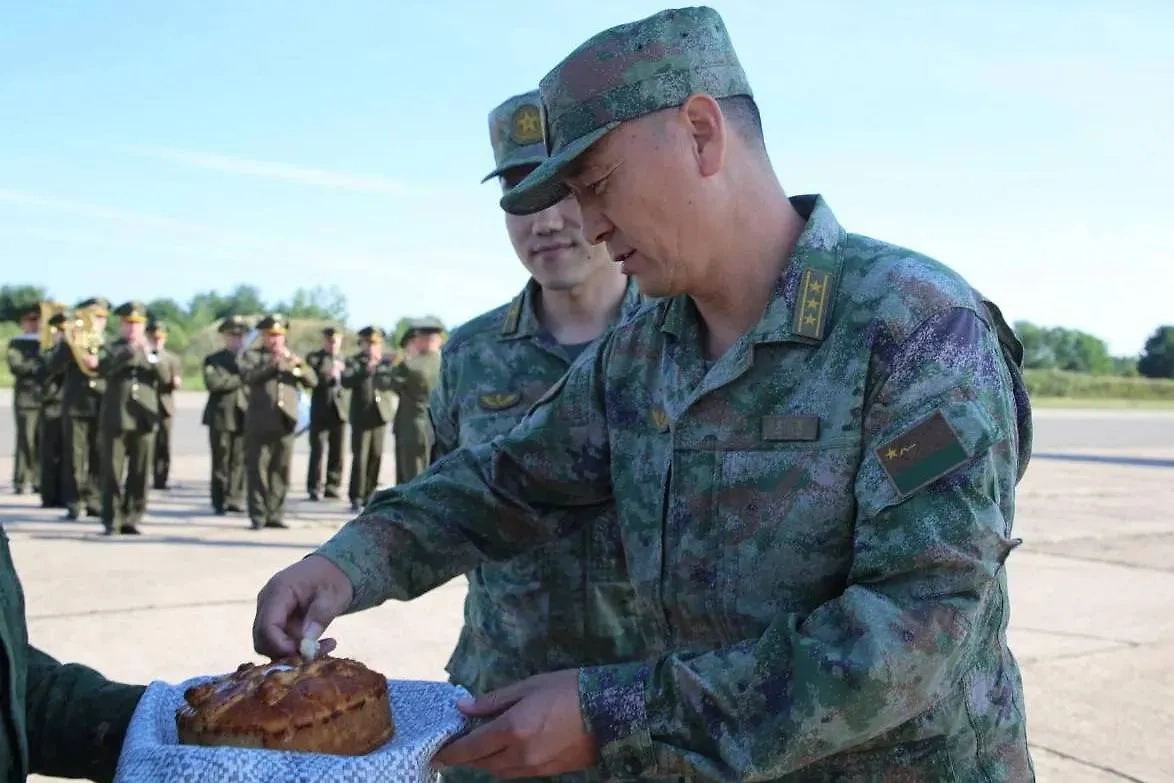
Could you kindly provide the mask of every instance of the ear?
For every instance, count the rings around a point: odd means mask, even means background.
[[[719,105],[713,97],[705,93],[694,93],[687,98],[680,108],[681,116],[687,125],[693,144],[693,150],[701,176],[708,177],[715,175],[723,166],[727,137],[727,127]]]

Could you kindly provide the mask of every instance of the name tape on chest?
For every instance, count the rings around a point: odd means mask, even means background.
[[[878,447],[875,452],[886,475],[901,496],[906,497],[967,462],[971,456],[942,412],[937,410],[901,434]]]
[[[769,415],[762,418],[761,439],[767,441],[815,441],[819,439],[820,421],[819,416],[811,415]]]

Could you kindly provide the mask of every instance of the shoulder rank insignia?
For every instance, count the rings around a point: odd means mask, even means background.
[[[941,411],[937,410],[903,433],[878,447],[875,451],[881,466],[895,488],[902,497],[906,497],[967,462],[971,456],[964,447],[958,436]]]
[[[488,393],[480,395],[478,399],[479,405],[484,409],[490,411],[500,411],[508,409],[516,405],[521,400],[521,394],[517,392],[499,392],[497,393]]]
[[[794,311],[793,332],[803,337],[818,340],[823,340],[832,278],[831,272],[808,268],[804,272],[798,288]]]
[[[505,315],[500,332],[502,336],[508,336],[517,332],[521,313],[522,297],[518,295],[511,303]]]

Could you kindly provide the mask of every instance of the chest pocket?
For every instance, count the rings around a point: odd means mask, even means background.
[[[736,637],[757,634],[782,613],[807,611],[842,592],[851,561],[854,509],[853,478],[859,462],[859,439],[850,438],[821,443],[763,442],[755,448],[723,449],[714,454],[713,474],[715,529],[724,532],[720,537],[699,530],[699,542],[712,541],[716,589],[710,594],[726,631]]]

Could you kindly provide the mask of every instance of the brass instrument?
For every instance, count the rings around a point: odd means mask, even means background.
[[[39,302],[39,342],[41,351],[47,351],[55,345],[54,335],[59,331],[58,327],[50,324],[50,320],[56,315],[65,313],[67,308],[64,304],[48,300]]]
[[[67,321],[64,331],[63,340],[73,355],[75,362],[83,374],[91,378],[98,378],[98,371],[86,366],[86,356],[96,356],[104,341],[104,330],[95,323],[93,310],[89,308],[83,308],[74,311],[72,320]]]

